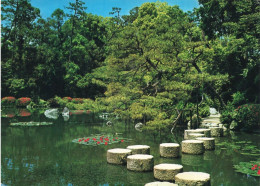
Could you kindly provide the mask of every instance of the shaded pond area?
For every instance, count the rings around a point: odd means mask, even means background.
[[[106,124],[108,120],[100,117],[96,114],[86,112],[74,113],[65,120],[61,115],[56,119],[52,119],[46,118],[42,109],[29,114],[24,109],[21,115],[19,110],[11,111],[3,111],[4,115],[1,119],[1,138],[2,142],[1,151],[1,182],[6,185],[86,185],[90,186],[101,185],[141,185],[154,181],[153,172],[139,172],[127,171],[126,166],[106,164],[106,151],[111,148],[124,148],[130,145],[141,144],[150,145],[155,165],[161,163],[171,163],[182,164],[184,171],[197,171],[209,173],[211,176],[211,185],[231,185],[238,186],[260,185],[260,178],[247,175],[235,172],[234,165],[240,162],[255,160],[259,160],[259,156],[249,154],[244,152],[244,146],[253,145],[255,149],[260,149],[260,134],[234,133],[230,133],[226,136],[221,138],[216,138],[216,144],[219,144],[214,151],[207,151],[202,155],[192,155],[182,154],[182,157],[173,159],[163,158],[159,157],[159,144],[169,142],[181,143],[183,139],[183,129],[180,129],[173,135],[169,133],[140,132],[136,130],[133,123],[126,124],[118,119],[112,119],[112,126]],[[73,143],[72,140],[97,134],[117,136],[127,139],[122,142],[105,145],[101,144],[93,146]],[[25,126],[10,126],[10,123],[17,122],[31,122],[53,122],[53,125],[24,127]]]

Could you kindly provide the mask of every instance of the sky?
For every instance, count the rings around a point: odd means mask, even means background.
[[[108,13],[112,11],[112,7],[116,7],[121,8],[121,10],[120,14],[123,15],[127,15],[131,9],[137,6],[141,6],[143,3],[148,2],[156,2],[159,0],[82,0],[87,8],[86,12],[94,14],[105,17],[110,16],[112,16]],[[69,2],[75,2],[75,0],[31,0],[31,3],[34,7],[39,8],[41,12],[41,16],[44,18],[50,17],[54,10],[58,8],[65,10],[65,9],[69,4]],[[161,0],[161,2],[167,2],[170,6],[177,5],[183,10],[186,11],[192,11],[194,7],[195,8],[199,7],[199,5],[198,0]]]

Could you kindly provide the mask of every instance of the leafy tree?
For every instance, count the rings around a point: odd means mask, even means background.
[[[229,1],[215,0],[199,0],[201,7],[197,10],[200,20],[200,26],[208,37],[213,40],[214,45],[212,45],[215,51],[215,57],[208,69],[212,72],[228,73],[230,82],[226,87],[222,87],[225,94],[225,99],[226,101],[231,99],[231,95],[238,91],[245,93],[246,98],[251,102],[260,102],[259,91],[260,84],[259,73],[260,64],[259,59],[259,40],[260,32],[259,28],[260,14],[260,5],[258,0],[233,0]]]
[[[164,3],[145,3],[139,9],[138,16],[132,24],[129,24],[119,31],[109,44],[109,55],[106,60],[107,80],[107,88],[105,102],[110,110],[119,113],[121,116],[139,120],[146,122],[148,127],[160,129],[173,123],[176,117],[175,110],[175,105],[180,102],[184,103],[183,108],[185,108],[187,102],[192,99],[191,95],[198,88],[206,83],[214,87],[214,82],[218,81],[222,83],[225,77],[219,74],[211,75],[204,70],[214,51],[206,47],[206,43],[203,39],[201,30],[193,23],[189,21],[189,17],[176,6],[169,6]],[[101,70],[105,70],[102,66]]]
[[[21,96],[30,93],[35,87],[35,80],[29,76],[32,72],[34,65],[34,56],[36,48],[33,37],[32,36],[34,32],[35,28],[35,21],[39,16],[40,12],[39,9],[32,7],[28,0],[2,0],[2,22],[5,24],[2,24],[2,47],[2,87],[4,94],[16,94]]]

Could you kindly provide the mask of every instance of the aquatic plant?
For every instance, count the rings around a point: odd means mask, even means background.
[[[234,143],[228,142],[224,142],[216,144],[217,146],[221,146],[221,149],[232,149],[234,151],[243,155],[254,156],[260,156],[260,149],[257,148],[257,146],[250,144],[253,142],[249,141],[238,141]]]
[[[18,115],[24,117],[29,116],[32,114],[28,111],[30,110],[23,109],[19,110],[19,111]]]
[[[98,145],[107,145],[117,143],[121,143],[130,141],[130,139],[128,139],[118,136],[118,133],[117,135],[109,134],[101,135],[103,134],[98,134],[96,135],[91,135],[93,136],[79,138],[72,140],[72,142],[85,145],[97,146]]]
[[[14,126],[43,126],[50,125],[54,124],[51,122],[34,122],[30,121],[32,122],[22,122],[12,123],[9,125]]]
[[[235,171],[238,172],[249,175],[254,176],[260,176],[260,161],[252,161],[248,162],[241,162],[237,165],[234,165]]]

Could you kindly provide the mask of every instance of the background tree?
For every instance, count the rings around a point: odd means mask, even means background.
[[[226,101],[231,100],[231,95],[237,92],[244,92],[246,99],[251,102],[260,102],[259,92],[260,82],[259,68],[260,69],[259,54],[259,40],[260,32],[259,28],[260,16],[260,3],[256,0],[234,0],[230,1],[214,0],[198,0],[201,5],[197,11],[200,22],[200,26],[208,37],[214,41],[211,42],[215,44],[211,45],[215,50],[214,58],[212,62],[209,66],[210,73],[220,72],[229,74],[229,79],[230,83],[225,87],[223,87],[223,93]]]

